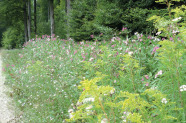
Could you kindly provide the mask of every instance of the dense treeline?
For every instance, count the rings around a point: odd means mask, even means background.
[[[109,38],[116,34],[112,32],[120,31],[124,27],[129,29],[129,34],[133,34],[134,32],[151,33],[154,29],[151,22],[146,22],[147,18],[155,14],[161,16],[165,14],[164,11],[167,6],[156,4],[154,0],[36,0],[23,0],[19,1],[13,0],[2,0],[0,3],[0,40],[2,45],[6,48],[11,48],[20,47],[24,42],[29,40],[37,35],[40,36],[44,34],[50,35],[55,34],[62,38],[67,38],[71,37],[76,41],[87,40],[91,40],[93,39],[89,36],[93,34],[95,39],[96,37],[103,38]],[[182,3],[186,2],[182,1]]]

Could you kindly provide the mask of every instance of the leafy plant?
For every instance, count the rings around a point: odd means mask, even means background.
[[[161,92],[157,90],[149,89],[145,91],[142,94],[130,93],[126,91],[120,91],[116,90],[111,86],[99,86],[95,83],[101,82],[104,75],[101,77],[95,77],[94,79],[81,81],[81,85],[78,87],[83,91],[80,96],[77,104],[77,108],[75,112],[71,109],[69,111],[70,115],[70,119],[67,119],[68,122],[76,121],[85,122],[91,122],[92,120],[95,122],[121,122],[119,121],[128,122],[135,122],[139,123],[144,122],[156,122],[154,121],[165,122],[170,121],[176,119],[176,118],[168,115],[170,115],[168,111],[169,106],[173,104],[172,103],[168,101],[165,97]],[[156,120],[153,118],[156,117]]]

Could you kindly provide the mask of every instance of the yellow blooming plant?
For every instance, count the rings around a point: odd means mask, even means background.
[[[149,123],[154,121],[154,120],[163,122],[165,121],[174,120],[175,118],[169,115],[168,112],[168,107],[173,103],[166,101],[166,96],[159,91],[154,89],[149,89],[147,90],[143,93],[139,94],[135,93],[130,93],[126,91],[123,91],[117,92],[114,87],[107,85],[109,86],[98,86],[98,83],[101,82],[103,77],[96,77],[90,80],[84,80],[80,82],[81,84],[79,87],[79,89],[83,90],[76,105],[76,109],[75,112],[71,112],[70,115],[71,115],[70,119],[66,119],[66,121],[71,122],[75,121],[84,122],[104,122],[104,121],[109,123],[116,122],[114,123],[121,122],[129,122],[144,123],[148,122]]]

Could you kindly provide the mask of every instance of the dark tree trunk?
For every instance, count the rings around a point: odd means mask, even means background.
[[[50,0],[50,16],[51,30],[51,36],[53,36],[54,32],[54,13],[53,0]]]
[[[48,18],[47,22],[51,21],[50,20],[50,0],[48,0]]]
[[[23,1],[25,2],[24,5],[24,28],[25,38],[25,42],[29,41],[28,40],[28,35],[27,22],[27,0]]]
[[[30,0],[28,0],[28,35],[29,41],[31,38],[31,4]]]
[[[36,36],[37,32],[37,26],[36,21],[37,23],[36,16],[36,11],[37,13],[36,8],[36,0],[34,0],[34,32]]]
[[[70,29],[69,24],[69,16],[70,18],[69,14],[71,9],[71,4],[70,6],[71,2],[70,0],[66,0],[66,10],[67,18],[66,23],[67,21],[67,39],[68,37],[69,39],[70,33],[69,29],[70,31],[69,27]]]

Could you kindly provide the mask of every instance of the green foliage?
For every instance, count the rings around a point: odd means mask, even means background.
[[[70,20],[70,37],[78,41],[84,40],[82,39],[86,40],[87,38],[90,39],[90,35],[94,33],[94,29],[92,24],[91,23],[91,22],[94,18],[94,13],[96,5],[96,2],[93,0],[75,0],[72,6],[73,6],[72,11],[71,9]]]
[[[118,122],[122,120],[124,121],[122,122],[135,122],[139,123],[146,122],[154,122],[158,121],[165,122],[170,121],[175,119],[177,118],[172,117],[168,112],[168,108],[172,105],[170,101],[168,105],[165,96],[161,92],[157,90],[149,89],[145,91],[141,95],[134,93],[130,93],[126,91],[124,92],[122,91],[118,92],[112,87],[108,85],[109,86],[99,86],[95,83],[102,81],[103,76],[101,77],[95,77],[94,79],[90,80],[86,80],[79,82],[82,84],[78,87],[84,90],[79,98],[77,110],[74,112],[70,112],[71,118],[66,120],[69,122],[76,121],[91,122],[89,121],[94,120],[94,122],[103,122],[104,119],[108,122]],[[155,121],[153,117],[157,114],[156,121]]]
[[[7,29],[3,34],[2,44],[4,48],[10,49],[13,48],[17,48],[21,47],[22,43],[23,45],[24,40],[24,36],[21,32],[20,34],[20,31],[13,27],[11,27]]]
[[[55,15],[54,17],[55,19],[55,34],[61,38],[65,39],[66,37],[68,26],[66,20],[67,22],[67,17],[65,11],[65,4],[64,0],[61,0],[60,3],[61,4],[57,4],[54,11]]]
[[[185,65],[185,57],[182,55],[186,55],[185,54],[184,44],[180,42],[175,43],[167,40],[158,43],[163,46],[162,47],[158,49],[160,62],[159,67],[163,72],[164,77],[163,75],[162,80],[167,84],[172,86],[173,90],[169,90],[170,86],[168,87],[163,83],[159,83],[158,85],[171,97],[173,96],[172,100],[176,102],[183,108],[184,108],[184,104],[186,103],[186,100],[184,99],[180,90],[181,85],[184,85],[185,80],[184,75],[185,71],[183,70],[182,65]]]
[[[122,15],[122,16],[121,20],[123,24],[134,32],[134,31],[141,32],[151,32],[153,30],[153,26],[151,22],[145,22],[145,18],[147,18],[150,11],[148,9],[144,9],[136,7],[137,8],[130,8],[126,9]]]
[[[144,22],[144,21],[148,16],[150,12],[151,14],[151,10],[145,9],[145,6],[149,6],[152,5],[152,1],[150,2],[140,3],[140,4],[137,2],[133,3],[132,1],[120,2],[122,1],[111,1],[107,0],[97,1],[90,3],[86,0],[82,1],[82,0],[79,1],[75,0],[72,7],[70,23],[71,30],[71,34],[70,34],[72,38],[78,41],[83,40],[91,40],[90,35],[94,35],[97,40],[98,38],[101,33],[103,33],[102,39],[108,39],[112,37],[114,33],[112,33],[120,30],[124,27],[127,27],[129,32],[133,32],[137,31],[140,32],[144,32],[146,31],[151,32],[152,29],[153,31],[153,27],[151,22]],[[136,8],[132,5],[140,5]]]
[[[163,33],[159,35],[167,38],[167,40],[162,41],[159,43],[162,47],[158,49],[159,55],[158,53],[159,63],[158,69],[161,70],[161,75],[163,70],[163,76],[160,81],[157,84],[168,96],[172,98],[172,100],[176,102],[177,106],[183,108],[180,112],[184,115],[185,115],[185,108],[184,106],[186,102],[186,101],[183,97],[186,95],[182,92],[182,85],[184,84],[185,80],[184,73],[185,75],[185,69],[183,69],[182,65],[185,65],[185,35],[184,35],[186,31],[185,24],[185,14],[186,10],[184,5],[183,5],[174,9],[169,8],[173,5],[172,2],[175,1],[179,2],[179,0],[172,0],[167,2],[163,0],[156,1],[159,2],[163,4],[166,4],[168,8],[169,18],[162,17],[158,16],[153,16],[148,20],[154,20],[154,24],[160,33],[162,32]],[[182,117],[181,115],[179,121],[181,121],[180,119],[185,119],[183,115]],[[155,74],[159,76],[160,73]],[[171,18],[173,17],[174,19]],[[155,78],[157,77],[156,75]]]

